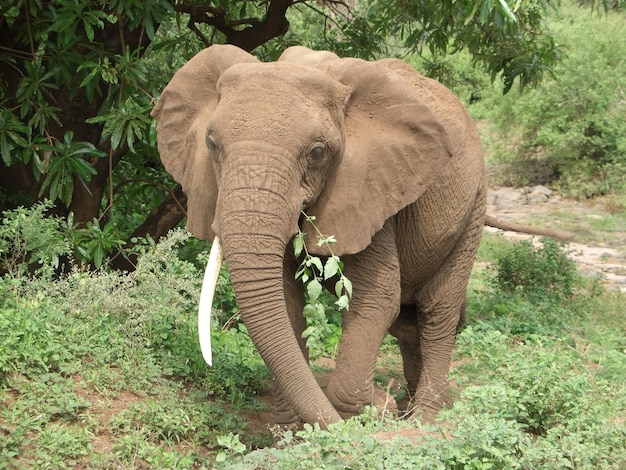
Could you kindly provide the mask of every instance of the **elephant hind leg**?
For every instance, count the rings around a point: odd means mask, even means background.
[[[399,316],[391,327],[389,333],[397,338],[403,362],[403,370],[406,381],[408,397],[405,403],[405,399],[398,404],[399,408],[403,411],[409,407],[409,402],[416,393],[417,388],[422,369],[422,361],[417,320],[417,312],[414,305],[401,305]]]
[[[415,305],[402,305],[399,317],[390,329],[390,333],[397,338],[403,361],[403,370],[406,381],[408,397],[399,403],[399,407],[409,415],[416,413],[421,413],[421,417],[426,421],[432,421],[436,413],[442,405],[451,403],[450,394],[444,377],[437,379],[429,370],[424,368],[424,362],[421,337],[428,328],[424,326],[424,316],[419,313]],[[425,351],[426,360],[432,372],[433,351]],[[434,361],[449,365],[449,360],[445,351],[443,357]],[[461,320],[457,325],[457,330],[462,323],[465,309],[461,308]]]
[[[417,388],[411,403],[412,408],[423,412],[423,420],[432,421],[443,406],[452,402],[447,377],[449,373],[452,354],[457,335],[464,321],[466,304],[467,286],[480,237],[481,226],[476,226],[466,232],[453,252],[447,259],[436,275],[416,295],[417,327],[419,334],[419,354],[421,354],[420,375]]]

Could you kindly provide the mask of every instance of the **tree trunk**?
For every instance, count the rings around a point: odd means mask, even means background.
[[[187,198],[179,184],[174,189],[163,201],[160,205],[152,209],[146,220],[138,227],[134,231],[126,240],[125,249],[132,248],[135,244],[131,240],[136,237],[144,237],[149,234],[156,241],[157,241],[180,223],[186,215],[186,204]],[[116,269],[131,271],[135,269],[137,261],[137,255],[133,254],[127,259],[120,255],[114,258],[111,262],[111,266]]]

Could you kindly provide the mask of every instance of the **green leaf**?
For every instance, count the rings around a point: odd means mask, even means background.
[[[319,273],[323,273],[324,270],[322,262],[320,258],[318,257],[310,257],[305,261],[306,266],[310,267],[311,266],[315,266],[315,267]]]
[[[308,319],[318,321],[322,320],[325,316],[325,309],[323,304],[318,301],[306,304],[303,310],[303,315]]]
[[[512,22],[517,23],[517,19],[515,15],[511,9],[510,8],[506,0],[499,0],[500,7],[500,11],[508,18],[512,21]]]
[[[318,279],[314,278],[307,285],[307,293],[309,298],[309,302],[315,302],[319,297],[322,291],[322,286]]]
[[[475,0],[473,4],[473,7],[470,13],[466,18],[463,25],[467,26],[471,21],[474,17],[481,3],[480,1],[476,0]]]
[[[352,291],[353,291],[351,282],[347,277],[343,276],[342,277],[343,283],[344,284],[343,286],[347,294],[351,299],[352,296]]]
[[[304,247],[304,237],[305,233],[304,232],[300,232],[294,237],[293,244],[294,250],[294,254],[296,258],[299,258],[301,254]]]
[[[342,296],[343,294],[344,286],[344,282],[342,278],[340,278],[335,284],[335,293],[338,298]]]
[[[90,42],[92,42],[93,41],[95,36],[93,27],[92,26],[92,25],[87,22],[84,22],[83,24],[85,31],[86,34]]]
[[[338,309],[342,310],[347,309],[348,309],[349,305],[349,299],[347,295],[343,295],[339,297],[339,298],[335,303]]]
[[[340,259],[336,256],[332,256],[328,258],[324,267],[324,280],[328,279],[336,275],[341,269],[340,263],[341,263]]]

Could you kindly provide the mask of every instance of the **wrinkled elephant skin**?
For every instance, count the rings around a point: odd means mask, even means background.
[[[448,399],[446,378],[457,329],[465,312],[466,287],[483,228],[486,188],[483,154],[476,128],[463,106],[448,90],[396,58],[370,62],[299,47],[289,48],[277,62],[263,63],[234,46],[220,45],[204,49],[180,69],[164,90],[152,114],[157,119],[158,144],[164,166],[182,185],[188,197],[187,229],[202,239],[220,238],[244,324],[273,377],[281,423],[304,421],[325,425],[360,412],[364,406],[378,402],[373,385],[373,373],[380,343],[387,332],[398,335],[412,411],[431,419]],[[343,331],[336,365],[324,394],[308,368],[308,356],[301,334],[307,324],[302,316],[303,288],[294,279],[296,265],[290,243],[302,222],[302,206],[322,233],[337,238],[332,251],[343,258],[345,275],[353,282],[353,298],[343,320]],[[325,256],[327,248],[316,246],[315,230],[304,226],[309,253]]]

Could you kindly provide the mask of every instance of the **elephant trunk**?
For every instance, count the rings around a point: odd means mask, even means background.
[[[269,369],[274,381],[296,413],[305,421],[311,423],[318,422],[322,426],[338,421],[340,417],[320,388],[312,374],[300,348],[288,316],[283,287],[283,260],[286,247],[297,222],[300,206],[295,203],[286,208],[285,192],[246,186],[221,190],[217,220],[225,258],[228,264],[231,280],[243,320],[252,340]]]

